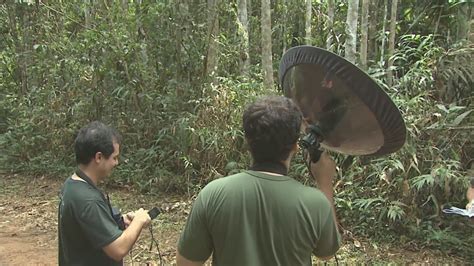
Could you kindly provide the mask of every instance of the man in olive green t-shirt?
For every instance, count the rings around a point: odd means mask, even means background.
[[[59,265],[122,265],[122,260],[132,247],[139,235],[143,227],[147,226],[151,220],[147,212],[141,209],[133,213],[129,213],[123,217],[126,228],[123,232],[113,217],[112,208],[109,201],[97,187],[97,183],[109,175],[117,164],[120,148],[120,138],[117,132],[111,128],[99,122],[92,122],[80,130],[74,142],[76,160],[79,166],[77,172],[66,180],[61,191],[58,215],[58,237]]]
[[[297,150],[297,144],[302,121],[301,113],[295,104],[288,98],[274,96],[259,99],[248,107],[243,116],[243,127],[253,160],[253,164],[250,170],[213,181],[202,190],[195,201],[178,244],[177,266],[194,265],[201,265],[212,255],[213,265],[250,265],[254,266],[265,265],[311,265],[311,253],[323,259],[331,258],[340,247],[340,236],[337,230],[333,202],[332,178],[335,174],[335,164],[325,152],[319,161],[311,166],[311,171],[321,189],[306,186],[287,176],[290,161]]]

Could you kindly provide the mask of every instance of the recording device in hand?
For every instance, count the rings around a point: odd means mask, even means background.
[[[116,207],[111,207],[110,204],[109,205],[111,209],[113,218],[121,231],[125,230],[125,223],[122,214],[119,209],[115,208]]]
[[[115,208],[116,207],[111,207],[112,211],[113,218],[121,230],[125,230],[125,223],[122,214],[119,209]],[[161,212],[161,210],[157,207],[155,207],[148,211],[148,214],[152,220],[156,218]]]
[[[308,129],[308,133],[303,137],[300,139],[299,143],[300,147],[308,151],[310,158],[311,162],[315,163],[319,160],[321,155],[323,151],[321,150],[320,149],[320,143],[323,139],[322,131],[321,131],[320,127],[319,127],[315,125],[309,125],[307,129]]]
[[[155,207],[150,210],[148,212],[149,215],[152,220],[156,218],[161,212],[161,210],[157,207]]]

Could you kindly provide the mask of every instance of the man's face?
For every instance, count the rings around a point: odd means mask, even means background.
[[[114,167],[118,165],[118,160],[120,152],[120,145],[114,141],[113,144],[114,148],[114,152],[107,158],[105,156],[101,156],[98,167],[100,172],[100,176],[103,177],[107,177],[111,174]]]

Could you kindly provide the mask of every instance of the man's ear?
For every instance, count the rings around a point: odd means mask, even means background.
[[[95,155],[94,159],[96,163],[100,163],[100,162],[103,158],[103,154],[101,152],[97,152]]]

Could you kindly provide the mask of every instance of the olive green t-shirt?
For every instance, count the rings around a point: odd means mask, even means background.
[[[276,176],[254,171],[245,172],[219,179],[211,182],[200,192],[194,203],[178,244],[178,249],[181,255],[192,261],[205,261],[213,253],[213,265],[249,265],[254,266],[265,265],[311,265],[311,254],[321,257],[332,256],[340,247],[340,237],[333,218],[332,207],[323,193],[315,188],[306,186],[287,176]]]
[[[112,216],[109,206],[99,190],[85,182],[68,178],[65,182],[61,191],[60,198],[58,222],[59,265],[122,265],[122,262],[115,261],[106,255],[102,248],[117,239],[122,233]]]

